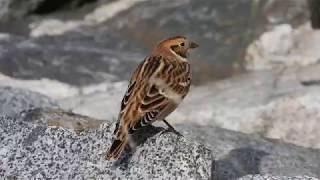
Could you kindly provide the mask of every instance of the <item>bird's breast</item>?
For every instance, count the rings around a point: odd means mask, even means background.
[[[155,85],[159,91],[160,94],[173,101],[174,103],[179,104],[182,100],[182,95],[176,92],[163,80],[159,78],[153,77],[152,77],[149,82],[151,85]]]

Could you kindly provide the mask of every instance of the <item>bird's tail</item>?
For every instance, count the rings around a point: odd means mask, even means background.
[[[107,160],[114,159],[118,159],[118,158],[120,155],[122,151],[123,151],[127,144],[128,140],[126,136],[122,136],[122,138],[118,138],[114,140],[112,144],[105,157]]]

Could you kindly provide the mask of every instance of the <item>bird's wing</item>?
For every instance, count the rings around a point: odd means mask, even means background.
[[[137,108],[140,113],[139,116],[133,118],[128,121],[128,132],[132,133],[136,130],[151,123],[157,119],[164,118],[173,111],[182,100],[188,92],[191,83],[190,70],[190,65],[186,62],[178,62],[166,59],[161,56],[157,56],[147,59],[141,67],[140,71],[137,75],[141,75],[141,78],[135,78],[138,79],[148,79],[141,88],[139,94],[141,98],[137,101],[135,101],[136,105],[131,108]],[[128,108],[127,111],[131,111]]]

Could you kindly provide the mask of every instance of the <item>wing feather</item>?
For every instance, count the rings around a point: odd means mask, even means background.
[[[146,126],[157,120],[158,118],[167,116],[169,114],[176,108],[178,104],[171,99],[169,95],[164,92],[164,88],[158,85],[152,83],[146,86],[145,92],[138,107],[142,113],[140,117],[134,122],[130,124],[129,129],[130,134],[142,127]],[[149,73],[143,73],[143,75],[149,74],[148,75],[150,81],[151,75],[156,78],[157,78],[166,83],[171,92],[171,93],[175,93],[183,98],[184,98],[188,91],[191,83],[190,70],[189,64],[185,62],[179,64],[175,62],[169,61],[163,58],[156,57],[149,61],[144,67],[150,70]],[[153,74],[151,73],[158,72],[158,74]],[[145,72],[149,70],[144,69]],[[157,61],[156,63],[153,61]]]

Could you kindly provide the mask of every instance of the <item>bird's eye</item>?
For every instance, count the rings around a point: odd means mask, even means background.
[[[183,47],[184,45],[185,47],[185,43],[183,42],[179,45]]]

